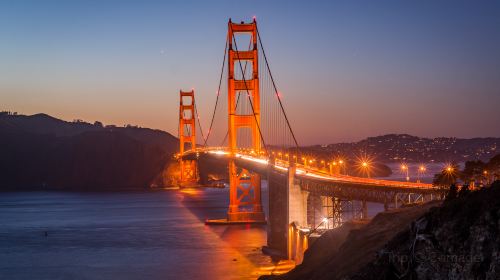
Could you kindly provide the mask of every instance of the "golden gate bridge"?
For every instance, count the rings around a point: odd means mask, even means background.
[[[301,248],[291,248],[290,244],[300,244],[305,234],[323,223],[337,228],[346,220],[345,214],[348,210],[358,212],[351,217],[367,218],[367,202],[382,203],[386,209],[404,204],[418,203],[444,198],[444,190],[430,184],[395,181],[349,176],[333,170],[327,171],[311,167],[300,153],[300,147],[285,110],[280,93],[272,73],[255,18],[250,23],[234,23],[229,19],[227,36],[215,104],[207,133],[202,130],[193,90],[186,92],[180,90],[179,131],[180,147],[179,160],[181,185],[190,185],[199,183],[199,162],[204,161],[210,164],[226,164],[229,175],[229,205],[226,219],[206,221],[211,224],[246,223],[269,223],[268,245],[292,258],[305,249],[303,243]],[[261,201],[261,182],[264,177],[268,180],[269,194],[269,212],[267,221]],[[322,219],[316,219],[318,207]],[[202,144],[197,146],[197,139],[200,135]]]

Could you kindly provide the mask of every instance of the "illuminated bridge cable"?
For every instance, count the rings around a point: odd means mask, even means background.
[[[298,142],[292,129],[289,121],[281,101],[275,82],[271,72],[267,58],[264,50],[263,45],[259,31],[257,27],[256,26],[257,35],[258,39],[267,68],[268,72],[270,76],[272,85],[274,89],[275,94],[277,98],[282,112],[285,118],[288,127],[293,139],[295,145],[298,153],[299,147]]]
[[[196,117],[201,134],[202,138],[205,142],[206,144],[206,139],[204,135],[200,120],[200,119],[197,108],[194,96],[193,98],[193,101],[194,109],[196,116]],[[194,148],[196,148],[195,146]],[[208,138],[208,135],[207,136]]]
[[[233,32],[231,32],[233,34],[231,39],[232,41],[234,37],[234,43],[238,60],[238,63],[243,74],[242,77],[245,87],[245,91],[246,91],[249,102],[249,104],[252,110],[253,115],[262,143],[264,147],[265,152],[267,153],[268,149],[262,134],[260,126],[256,116],[252,100],[251,100],[249,91],[246,79],[243,71],[243,67],[239,56],[239,53],[235,37]],[[231,31],[232,31],[232,27],[230,24]]]
[[[204,142],[204,147],[208,146],[207,145],[207,142],[212,130],[219,99],[222,82],[223,75],[224,71],[226,58],[227,54],[228,44],[228,39],[226,38],[225,48],[221,71],[218,88],[215,105],[212,116],[208,132],[207,131],[207,136]]]

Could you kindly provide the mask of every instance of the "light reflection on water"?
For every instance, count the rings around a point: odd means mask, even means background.
[[[264,272],[275,269],[269,257],[261,254],[261,246],[266,244],[266,226],[207,226],[202,222],[208,218],[223,218],[227,209],[228,197],[227,189],[202,189],[196,190],[141,192],[99,193],[28,192],[0,193],[0,279],[214,279],[253,279]],[[267,197],[267,189],[264,184],[263,197]]]
[[[227,189],[183,189],[176,191],[161,191],[97,193],[51,192],[22,192],[0,193],[0,279],[233,279],[255,279],[258,275],[288,271],[294,265],[287,262],[274,264],[269,257],[261,254],[261,247],[266,244],[266,226],[204,226],[205,219],[225,217],[229,198]],[[383,210],[381,204],[368,203],[370,217]],[[268,214],[267,185],[263,181],[263,204]]]

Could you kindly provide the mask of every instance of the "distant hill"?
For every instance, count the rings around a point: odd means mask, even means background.
[[[96,190],[130,188],[134,189],[169,183],[164,181],[167,168],[172,160],[172,155],[178,151],[178,139],[167,132],[134,126],[118,127],[112,125],[104,126],[100,122],[90,123],[79,120],[70,122],[61,120],[45,114],[23,115],[0,112],[0,190],[13,189],[63,189]],[[348,161],[361,154],[367,154],[374,157],[373,176],[390,176],[391,169],[380,163],[400,162],[460,162],[476,159],[487,160],[496,154],[500,138],[480,138],[468,139],[446,138],[421,138],[405,134],[391,134],[382,136],[372,137],[358,142],[302,147],[301,151],[327,161],[338,154]],[[349,174],[363,176],[356,173],[355,164],[351,162]],[[226,169],[221,169],[219,173],[224,173]]]
[[[359,142],[347,143],[340,143],[320,146],[318,145],[305,148],[315,153],[325,153],[352,156],[365,153],[375,157],[377,161],[389,163],[405,161],[408,162],[461,162],[478,159],[486,161],[495,155],[499,153],[500,142],[500,138],[474,138],[470,139],[448,138],[422,138],[405,134],[390,134],[382,136],[370,137]]]
[[[129,126],[127,127],[103,126],[98,122],[92,124],[81,121],[68,122],[43,114],[38,114],[29,116],[0,113],[0,190],[15,189],[67,189],[90,190],[116,189],[129,188],[134,189],[147,187],[156,182],[178,149],[178,139],[170,134],[163,131]]]

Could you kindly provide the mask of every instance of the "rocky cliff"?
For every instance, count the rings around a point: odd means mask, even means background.
[[[442,204],[432,203],[421,206],[400,209],[378,214],[371,222],[364,226],[354,226],[349,224],[325,234],[306,252],[303,264],[286,274],[279,276],[272,276],[271,279],[499,279],[500,271],[500,181],[496,181],[492,186],[479,191],[466,194]]]

